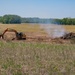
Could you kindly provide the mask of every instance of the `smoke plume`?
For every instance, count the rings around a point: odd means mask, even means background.
[[[65,33],[66,32],[63,26],[55,24],[41,24],[41,28],[43,28],[47,33],[50,37],[54,38],[63,36]]]

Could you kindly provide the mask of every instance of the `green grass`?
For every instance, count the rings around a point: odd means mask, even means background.
[[[0,41],[0,75],[75,75],[75,45],[73,44],[53,44],[39,43],[22,42],[21,41],[19,42],[8,42]]]

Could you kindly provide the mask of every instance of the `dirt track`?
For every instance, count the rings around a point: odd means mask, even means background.
[[[25,33],[26,35],[26,40],[16,40],[15,37],[16,39],[15,33],[11,32],[7,32],[4,36],[5,40],[4,38],[4,41],[12,41],[16,42],[14,41],[20,42],[18,41],[25,42],[38,42],[42,43],[40,42],[49,43],[56,43],[61,44],[70,43],[70,40],[66,40],[59,38],[52,38],[47,35],[42,35],[38,33],[37,34],[33,33]],[[1,40],[2,40],[2,39],[1,38]],[[12,40],[13,39],[15,40]]]
[[[1,25],[0,24],[1,28],[0,32],[2,32],[2,34],[7,27],[10,28],[12,28],[18,31],[19,32],[24,32],[26,36],[26,40],[16,40],[15,38],[15,36],[16,38],[15,33],[12,32],[12,33],[7,32],[4,37],[5,41],[12,41],[13,38],[13,41],[18,41],[19,43],[19,41],[28,42],[39,42],[52,43],[60,43],[58,44],[62,43],[60,44],[65,43],[70,43],[70,40],[66,39],[66,40],[59,38],[51,38],[44,30],[39,27],[39,25],[33,25],[25,24],[21,24],[20,26],[19,24],[17,28],[17,25]],[[74,28],[74,27],[73,26],[73,28]],[[2,40],[2,39],[1,38],[1,40]]]

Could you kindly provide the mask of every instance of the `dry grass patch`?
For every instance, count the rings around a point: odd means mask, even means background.
[[[75,32],[75,25],[64,25],[64,28],[69,32]]]
[[[53,44],[39,43],[21,42],[22,41],[16,42],[2,42],[4,41],[0,42],[0,75],[65,75],[63,74],[68,75],[74,75],[75,73],[75,45],[67,44],[63,45],[65,44],[61,45],[59,44]]]

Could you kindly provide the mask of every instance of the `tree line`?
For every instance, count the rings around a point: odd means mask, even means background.
[[[22,18],[22,23],[40,23],[51,24],[55,24],[68,25],[75,25],[75,18],[69,18],[57,19],[46,19],[34,18]]]
[[[21,17],[17,15],[5,15],[0,17],[0,22],[4,24],[13,24],[16,23],[14,24],[21,23]]]
[[[75,18],[67,18],[59,19],[55,19],[49,18],[51,19],[38,18],[23,18],[17,15],[3,15],[5,16],[0,16],[0,23],[7,24],[14,24],[27,23],[40,23],[51,24],[55,24],[68,25],[75,25]]]

